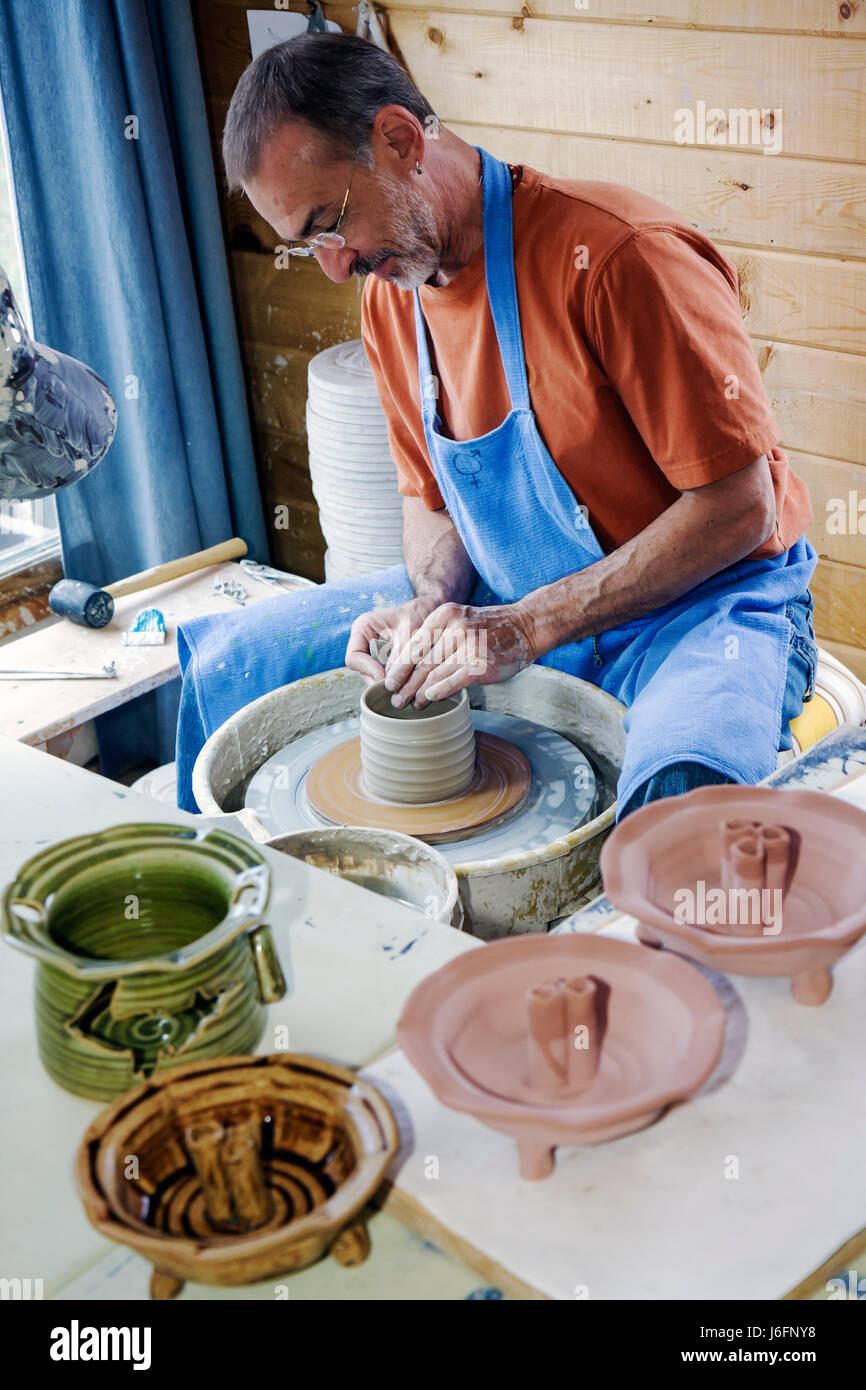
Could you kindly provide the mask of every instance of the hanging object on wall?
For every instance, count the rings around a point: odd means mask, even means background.
[[[388,21],[384,13],[380,16],[368,0],[360,0],[359,4],[352,7],[358,14],[356,34],[379,47],[386,52],[390,52],[383,26]]]
[[[325,20],[321,7],[317,4],[312,7],[309,15],[286,10],[265,9],[247,10],[246,15],[250,42],[251,56],[253,60],[268,48],[307,32],[341,32],[340,25],[333,21]]]
[[[386,420],[360,338],[332,346],[312,359],[308,369],[308,393],[306,417],[311,477],[321,526],[328,547],[325,559],[326,579],[335,581],[390,566],[402,560],[402,500],[399,494],[396,469],[390,455]]]

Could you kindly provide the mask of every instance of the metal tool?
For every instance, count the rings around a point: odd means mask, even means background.
[[[316,582],[289,572],[284,572],[248,559],[240,560],[240,568],[251,578],[257,579],[271,587],[284,592],[288,591],[287,584],[294,588],[301,587],[317,587]]]
[[[112,679],[117,677],[117,669],[114,661],[106,662],[101,671],[59,671],[48,669],[0,669],[0,679],[14,680],[31,679],[46,680],[59,679]]]
[[[245,605],[248,595],[247,589],[238,581],[222,579],[214,582],[213,593],[227,598],[241,606]]]

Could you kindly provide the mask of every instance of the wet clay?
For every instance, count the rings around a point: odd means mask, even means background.
[[[672,1104],[693,1094],[711,1073],[721,1054],[725,1028],[725,1011],[713,988],[693,966],[669,953],[649,952],[629,942],[591,935],[548,937],[532,934],[499,941],[455,959],[423,980],[410,995],[396,1030],[401,1047],[441,1102],[517,1138],[521,1177],[539,1179],[551,1173],[555,1146],[600,1144],[646,1126]]]
[[[832,991],[831,967],[866,931],[866,813],[851,804],[820,792],[767,787],[713,786],[642,808],[618,825],[602,850],[600,863],[607,897],[618,907],[639,919],[638,937],[645,945],[665,945],[711,967],[745,975],[790,977],[793,997],[801,1004],[821,1005]]]
[[[427,804],[457,797],[468,791],[475,774],[475,735],[467,690],[417,709],[411,704],[398,708],[393,707],[392,696],[382,681],[365,689],[360,702],[360,746],[365,794],[377,799],[404,804]]]
[[[476,754],[472,781],[464,795],[427,805],[412,805],[380,801],[367,795],[363,784],[360,738],[347,740],[327,752],[314,763],[307,777],[306,792],[311,806],[324,818],[334,823],[397,830],[431,843],[454,839],[494,823],[516,810],[526,798],[531,784],[531,770],[527,757],[513,745],[495,735],[479,733],[475,738]]]

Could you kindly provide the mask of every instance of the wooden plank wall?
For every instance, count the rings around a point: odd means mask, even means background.
[[[810,535],[822,558],[814,583],[818,632],[823,643],[866,679],[866,4],[859,0],[667,0],[660,6],[639,0],[450,0],[434,9],[422,0],[385,5],[394,50],[447,126],[494,154],[563,176],[616,181],[635,187],[679,210],[723,248],[739,269],[743,312],[791,463],[810,484],[816,519]],[[266,502],[289,505],[293,530],[274,533],[274,560],[320,578],[323,546],[309,483],[303,429],[306,363],[317,350],[359,333],[359,285],[333,286],[311,262],[276,271],[271,253],[275,239],[244,199],[226,200],[226,224]],[[215,142],[233,87],[249,56],[245,9],[240,0],[196,0],[195,9]],[[749,108],[781,112],[781,151],[775,155],[753,145],[676,143],[674,111],[700,102],[725,110]],[[356,17],[348,6],[326,5],[326,15],[353,31]]]

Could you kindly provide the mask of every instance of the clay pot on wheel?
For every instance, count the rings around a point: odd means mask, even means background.
[[[391,704],[391,694],[381,681],[365,690],[361,698],[360,737],[364,787],[368,795],[383,801],[408,804],[423,804],[441,801],[462,795],[472,782],[475,768],[475,736],[467,690],[417,710],[412,704],[398,709]]]

